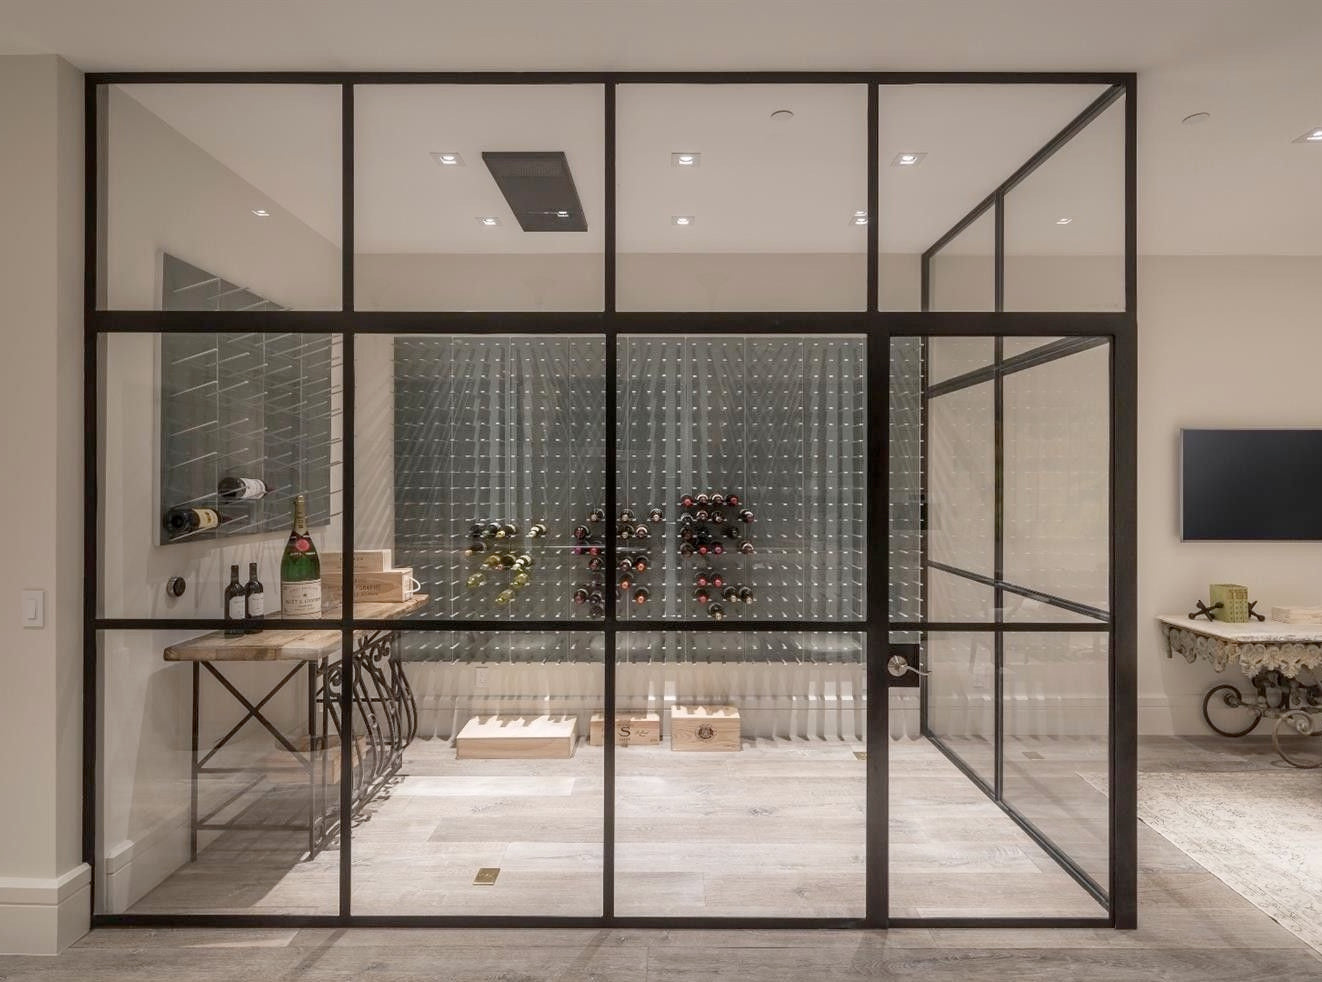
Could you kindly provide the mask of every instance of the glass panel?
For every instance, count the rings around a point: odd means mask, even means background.
[[[134,84],[104,86],[106,131],[103,158],[105,238],[98,307],[115,309],[195,309],[199,310],[338,309],[341,305],[341,89],[335,85]]]
[[[357,370],[355,537],[361,588],[391,591],[388,599],[401,600],[401,577],[411,577],[420,596],[402,616],[409,618],[538,619],[602,619],[607,581],[603,557],[588,555],[587,549],[604,550],[606,526],[588,517],[604,503],[604,340],[598,336],[377,336],[356,338]],[[579,527],[590,533],[585,541],[575,538]]]
[[[929,559],[989,577],[994,573],[994,386],[989,381],[932,397],[928,401],[929,460],[927,469],[929,516]]]
[[[866,665],[863,633],[674,633],[620,634],[617,703],[630,733],[620,737],[616,753],[616,911],[619,915],[856,917],[864,913],[865,767],[857,755],[866,747]]]
[[[890,494],[889,511],[889,615],[892,620],[918,620],[923,614],[923,584],[922,571],[924,524],[924,497],[922,401],[923,364],[928,342],[920,338],[895,338],[890,341],[889,394],[889,441],[888,470]]]
[[[865,85],[682,85],[621,85],[618,90],[618,306],[620,310],[863,310],[866,304],[867,98]]]
[[[992,633],[928,633],[925,648],[925,670],[930,673],[927,682],[928,727],[936,737],[990,787],[995,783],[995,713],[994,688],[995,666],[994,637]]]
[[[619,527],[636,535],[620,543],[620,560],[643,556],[649,569],[616,571],[630,600],[645,596],[644,603],[621,604],[622,616],[708,619],[862,618],[864,605],[866,422],[865,341],[857,337],[624,337],[620,349],[619,413],[620,507],[632,516]]]
[[[993,209],[989,208],[930,259],[929,272],[929,311],[995,311],[995,222]]]
[[[992,367],[995,360],[995,339],[988,337],[933,337],[926,340],[928,356],[928,384],[935,385],[972,372]]]
[[[1124,102],[1122,96],[1005,196],[1005,309],[1011,311],[1123,311],[1125,301],[1124,276],[1125,237],[1124,232]]]
[[[993,588],[978,581],[936,569],[928,569],[929,602],[927,615],[929,620],[935,622],[992,622],[995,618],[995,600]]]
[[[337,551],[340,546],[342,401],[340,336],[327,334],[142,334],[113,334],[103,339],[101,397],[102,439],[100,612],[105,617],[220,618],[225,612],[224,594],[234,564],[246,584],[251,563],[256,563],[267,616],[278,616],[281,604],[280,559],[290,536],[295,496],[305,496],[309,536],[318,553]]]
[[[1052,343],[1063,340],[1059,337],[1004,337],[1002,341],[1003,358],[1009,359],[1015,356],[1026,353]]]
[[[982,84],[881,85],[879,103],[879,302],[882,311],[919,311],[921,256],[1104,91],[1098,85]],[[933,305],[932,309],[993,309],[989,249],[982,260],[937,258],[947,277],[976,270],[979,285],[974,308]]]
[[[403,632],[358,638],[362,686],[355,699],[355,752],[361,765],[354,786],[356,820],[353,829],[353,911],[381,915],[443,915],[600,916],[602,892],[603,750],[590,739],[590,721],[603,705],[603,638],[595,632]],[[483,869],[498,871],[493,884],[480,883]]]
[[[338,913],[339,851],[334,832],[338,823],[338,750],[327,749],[326,732],[335,733],[329,706],[319,698],[340,654],[340,631],[301,632],[298,652],[287,649],[270,659],[269,636],[262,657],[240,658],[232,646],[220,657],[217,647],[233,639],[184,631],[126,631],[100,633],[97,837],[95,848],[95,908],[98,913],[168,914],[325,915]],[[256,718],[239,698],[255,707]]]
[[[1109,608],[1109,550],[1110,382],[1109,345],[1104,344],[1008,374],[1004,379],[1004,408],[1005,580],[1100,610]]]
[[[1108,637],[1104,629],[1094,633],[1006,633],[1005,638],[1004,700],[1005,704],[1004,794],[1006,801],[1105,889],[1109,880],[1108,723],[1109,714]]]
[[[604,143],[603,88],[595,85],[361,85],[355,87],[355,298],[357,310],[427,310],[600,311],[603,306]]]

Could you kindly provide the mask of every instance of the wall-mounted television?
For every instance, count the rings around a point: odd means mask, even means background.
[[[1181,431],[1180,465],[1181,487],[1181,539],[1186,540],[1322,540],[1322,429],[1185,429]]]

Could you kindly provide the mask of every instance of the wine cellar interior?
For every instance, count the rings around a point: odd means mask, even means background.
[[[348,329],[161,332],[122,330],[100,338],[99,619],[121,625],[97,631],[96,912],[105,915],[322,915],[449,916],[861,919],[869,908],[868,850],[882,843],[890,918],[1107,918],[1113,872],[1110,773],[1112,342],[1106,335],[1025,336],[825,329],[784,312],[770,331],[702,328],[493,331]],[[287,296],[199,255],[160,253],[149,307],[191,312],[333,310],[340,300],[319,278],[331,250],[305,250]],[[561,133],[579,185],[571,209],[601,250],[601,92],[540,85],[517,110],[510,90],[453,94]],[[1023,276],[980,250],[992,207],[922,256],[924,310],[976,311],[995,276]],[[110,255],[131,206],[156,192],[118,164],[171,108],[171,97],[127,84],[109,91]],[[1069,160],[1121,154],[1123,91],[1086,85],[1056,99],[1048,134],[1090,111],[1042,171],[1069,182]],[[395,100],[417,114],[430,86],[367,86],[358,96],[359,220],[366,241],[383,192],[370,141],[385,134]],[[399,269],[360,285],[360,309],[471,309],[476,294],[433,308],[440,284],[401,251]],[[620,97],[620,187],[649,114],[694,105],[694,93],[638,85]],[[282,621],[280,597],[294,579],[290,550],[319,557],[322,615],[303,629]],[[255,562],[269,625],[224,587]],[[675,256],[633,254],[620,277],[666,281]],[[1114,256],[1087,278],[1080,309],[1108,309]],[[1034,195],[1033,174],[996,196],[998,209]],[[866,91],[842,95],[838,118],[863,119]],[[392,305],[389,284],[413,277],[428,284]],[[884,786],[869,780],[869,751],[886,753]],[[386,251],[361,257],[360,275],[381,274]],[[865,125],[838,140],[861,161]],[[1036,138],[1005,159],[1017,166],[1046,142]],[[111,306],[129,295],[111,263]],[[486,176],[482,157],[469,152],[465,177]],[[287,540],[296,499],[308,518]],[[887,640],[891,671],[877,670],[880,639]],[[636,287],[628,304],[663,310]],[[861,261],[860,239],[840,254]]]

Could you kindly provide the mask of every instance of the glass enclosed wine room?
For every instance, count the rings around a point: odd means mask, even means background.
[[[1134,633],[1134,78],[1124,75],[520,75],[277,75],[91,75],[88,256],[96,296],[87,313],[90,412],[87,647],[89,743],[85,838],[98,924],[1133,927],[1136,904]]]

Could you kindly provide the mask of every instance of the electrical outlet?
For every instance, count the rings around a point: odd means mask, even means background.
[[[489,682],[489,669],[485,667],[480,667],[475,670],[474,687],[478,689],[484,689],[488,688]]]

